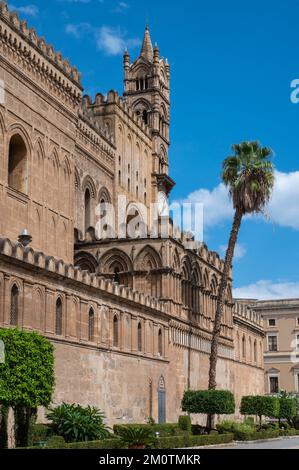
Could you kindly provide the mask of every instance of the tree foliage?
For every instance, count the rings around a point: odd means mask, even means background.
[[[184,392],[184,396],[182,402],[182,407],[183,411],[190,413],[203,414],[233,414],[235,410],[235,402],[233,394],[229,391],[223,390],[209,390],[195,391],[189,390]]]
[[[260,417],[260,424],[261,426],[262,417],[271,417],[277,418],[279,415],[279,399],[274,396],[260,396],[243,396],[241,401],[240,412],[243,415],[254,415]]]
[[[0,329],[0,340],[4,341],[5,349],[5,363],[0,365],[0,403],[9,406],[22,406],[30,408],[35,408],[39,406],[48,406],[51,401],[55,383],[54,376],[54,368],[53,345],[44,337],[34,332],[28,332],[16,329]]]

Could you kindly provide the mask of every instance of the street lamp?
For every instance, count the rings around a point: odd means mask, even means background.
[[[20,243],[25,247],[29,245],[32,241],[32,236],[29,234],[27,229],[24,229],[21,233],[18,238],[19,243]]]

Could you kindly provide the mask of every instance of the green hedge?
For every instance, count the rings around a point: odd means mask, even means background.
[[[282,436],[295,436],[299,435],[299,430],[291,428],[292,429],[280,430],[279,432],[281,437]]]
[[[234,395],[230,391],[224,390],[198,390],[200,391],[187,390],[184,394],[182,402],[182,410],[190,413],[201,414],[233,414],[235,411],[235,404]]]
[[[244,441],[261,440],[275,438],[280,437],[280,431],[276,429],[272,429],[274,430],[263,430],[251,433],[247,433],[247,432],[243,433],[239,431],[234,437],[235,440]]]
[[[119,434],[119,429],[128,427],[143,428],[141,427],[150,428],[153,432],[154,434],[158,432],[159,432],[160,437],[167,437],[181,435],[183,431],[182,431],[177,423],[167,423],[165,424],[156,424],[152,425],[146,424],[128,424],[114,425],[113,428],[114,433],[117,435]]]
[[[92,441],[80,442],[70,443],[65,445],[65,448],[70,449],[119,449],[124,448],[122,444],[121,439],[117,438],[113,438],[111,439],[107,439],[99,441]]]
[[[220,444],[229,443],[233,441],[233,434],[217,434],[203,435],[193,436],[187,433],[183,434],[185,435],[179,436],[168,437],[156,439],[154,446],[154,448],[159,449],[172,449],[176,448],[197,447],[208,445],[215,445]]]

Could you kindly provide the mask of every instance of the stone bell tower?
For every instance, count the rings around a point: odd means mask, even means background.
[[[170,105],[170,67],[167,61],[160,57],[158,45],[153,48],[148,26],[146,26],[144,37],[139,57],[132,63],[130,63],[130,57],[127,51],[125,51],[124,58],[124,97],[127,104],[135,113],[141,117],[151,130],[153,145],[153,183],[157,188],[157,192],[164,192],[166,197],[168,193],[172,188],[174,184],[172,180],[168,177],[168,155],[169,143]]]

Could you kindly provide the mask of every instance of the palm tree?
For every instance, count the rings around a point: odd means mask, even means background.
[[[274,183],[274,167],[270,159],[272,156],[272,150],[266,147],[261,147],[258,142],[245,142],[233,145],[234,155],[230,156],[224,160],[223,164],[222,179],[224,183],[229,189],[235,211],[233,223],[225,258],[224,266],[219,287],[216,311],[213,332],[211,347],[209,377],[209,389],[215,389],[217,384],[216,381],[216,368],[218,356],[218,346],[226,291],[236,243],[243,216],[246,214],[261,213],[270,198]],[[213,424],[210,417],[209,425]]]

